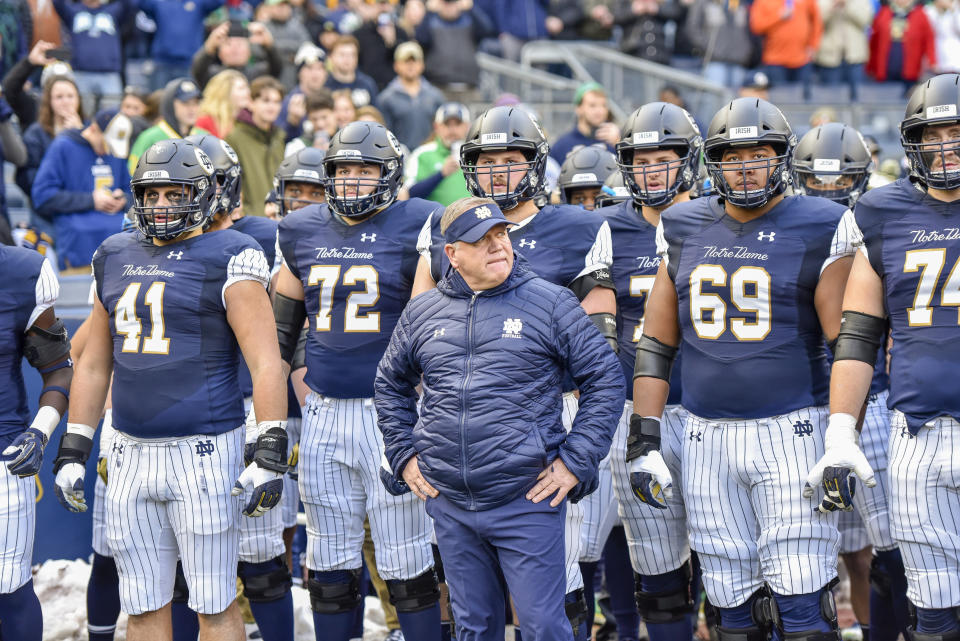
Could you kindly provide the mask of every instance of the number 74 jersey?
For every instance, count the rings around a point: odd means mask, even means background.
[[[707,418],[761,418],[784,414],[803,408],[828,403],[829,371],[823,335],[813,296],[823,270],[834,261],[855,251],[846,240],[853,219],[841,205],[816,197],[788,196],[763,216],[743,224],[728,216],[718,198],[706,198],[675,205],[664,211],[657,236],[657,249],[677,290],[684,364],[682,371],[683,405],[695,415]]]
[[[904,412],[909,429],[915,434],[926,421],[945,415],[960,419],[960,399],[956,387],[957,376],[960,371],[960,203],[944,203],[927,196],[906,178],[870,192],[861,197],[856,209],[857,242],[883,283],[884,305],[889,321],[893,344],[890,351],[890,384],[889,407]]]
[[[419,198],[395,203],[363,222],[350,226],[333,216],[326,205],[309,206],[291,213],[281,221],[278,231],[278,245],[285,264],[302,283],[309,327],[306,349],[306,383],[315,393],[336,398],[368,398],[373,396],[373,384],[377,368],[401,313],[409,299],[419,256],[416,247],[418,235],[431,212],[442,215],[442,207]]]

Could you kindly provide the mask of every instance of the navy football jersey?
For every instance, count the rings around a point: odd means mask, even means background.
[[[875,271],[883,281],[885,309],[888,315],[893,343],[890,352],[890,391],[888,406],[905,413],[909,430],[916,432],[926,421],[945,415],[960,419],[960,401],[953,383],[957,365],[960,361],[960,226],[960,204],[941,202],[926,195],[907,179],[903,179],[868,192],[858,201],[855,214],[856,224],[862,234],[862,247]]]
[[[306,347],[306,383],[315,393],[336,398],[372,398],[376,371],[400,315],[410,297],[417,263],[416,238],[432,211],[438,218],[444,209],[436,203],[415,198],[396,202],[367,220],[355,225],[348,225],[332,214],[326,205],[311,205],[290,214],[279,224],[278,243],[284,263],[302,283],[310,327]]]
[[[656,244],[677,289],[684,364],[682,375],[683,405],[695,415],[707,418],[759,418],[783,414],[809,406],[825,405],[828,400],[829,374],[824,338],[814,304],[814,294],[823,270],[836,259],[850,255],[847,226],[853,226],[852,214],[840,225],[846,208],[825,199],[790,195],[763,216],[743,224],[726,215],[719,197],[704,198],[670,207],[662,215]]]
[[[554,284],[567,287],[582,275],[599,270],[610,270],[612,255],[609,226],[599,214],[571,205],[548,205],[521,223],[510,228],[509,233],[515,252],[523,255],[529,266],[537,275]],[[422,229],[417,242],[418,251],[430,262],[432,279],[438,283],[450,265],[442,248],[445,243],[440,230],[441,211]]]
[[[245,234],[254,239],[262,250],[268,265],[275,266],[276,252],[276,239],[277,223],[269,218],[255,216],[246,216],[234,222],[230,228]],[[238,376],[242,394],[246,398],[252,396],[253,388],[251,376],[245,361],[241,358],[238,371]]]
[[[644,312],[661,260],[656,250],[656,228],[646,221],[636,208],[632,200],[628,200],[596,211],[608,221],[613,243],[613,257],[612,274],[617,293],[617,325],[620,363],[623,369],[627,390],[627,399],[632,399],[636,347],[642,333]],[[680,359],[678,355],[672,374],[668,405],[681,404]]]
[[[3,276],[3,282],[0,286],[0,387],[0,437],[20,432],[25,428],[30,416],[22,372],[23,346],[25,334],[43,311],[54,305],[59,291],[59,284],[50,264],[42,255],[33,250],[12,246],[0,245],[0,272]]]
[[[109,314],[114,347],[113,418],[115,429],[140,438],[165,438],[204,434],[217,434],[237,428],[244,423],[243,400],[237,378],[239,347],[227,319],[223,295],[229,285],[242,280],[253,280],[265,286],[269,283],[269,268],[261,248],[248,235],[229,229],[193,237],[161,248],[140,233],[122,233],[107,238],[94,255],[93,264],[97,295]]]

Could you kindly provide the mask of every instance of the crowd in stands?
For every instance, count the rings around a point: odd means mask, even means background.
[[[706,80],[756,96],[781,83],[847,85],[853,101],[864,82],[902,83],[905,88],[931,72],[960,71],[960,0],[715,0],[113,0],[53,0],[62,36],[61,46],[31,37],[35,17],[27,0],[0,2],[0,154],[16,168],[16,184],[30,201],[32,237],[53,237],[60,269],[85,268],[100,239],[120,229],[130,202],[129,179],[140,155],[155,141],[206,132],[231,143],[242,163],[244,212],[262,216],[276,168],[284,157],[310,146],[323,151],[338,128],[359,118],[385,123],[405,152],[405,194],[434,199],[446,204],[466,194],[456,152],[470,122],[469,104],[479,100],[479,51],[517,61],[524,43],[541,39],[593,41],[653,62],[698,69]],[[601,144],[611,149],[620,136],[602,86],[585,84],[575,96],[575,121],[569,131],[553,131],[548,177],[555,179],[568,152],[579,145]],[[12,238],[0,180],[0,242]],[[504,94],[497,104],[523,104],[520,98]]]

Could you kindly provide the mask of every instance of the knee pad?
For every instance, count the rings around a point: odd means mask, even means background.
[[[694,604],[690,591],[691,572],[689,563],[684,563],[680,568],[663,576],[664,580],[674,585],[673,587],[656,591],[643,589],[641,575],[635,573],[635,598],[638,611],[643,621],[647,623],[658,624],[664,624],[682,621],[687,616],[693,614]]]
[[[803,609],[811,606],[817,608],[819,616],[831,630],[825,631],[813,629],[787,632],[783,630],[783,612],[778,616],[784,641],[842,641],[838,626],[836,605],[832,589],[839,581],[837,577],[818,592],[790,597],[780,597],[795,599]]]
[[[177,603],[187,603],[189,598],[189,589],[183,571],[181,562],[178,561],[175,576],[172,602]]]
[[[960,607],[941,609],[923,609],[921,613],[911,601],[908,605],[912,624],[908,629],[908,635],[911,641],[960,641]],[[941,628],[948,627],[953,623],[956,627],[952,630],[941,632],[917,632],[920,618],[925,619],[926,627],[934,627]]]
[[[429,568],[426,572],[415,578],[404,580],[386,580],[391,603],[399,613],[409,613],[418,612],[429,608],[438,603],[440,595],[437,576],[433,568]]]
[[[717,637],[719,641],[767,641],[774,628],[779,628],[780,624],[779,611],[772,592],[767,585],[758,590],[742,605],[735,608],[716,608],[720,615],[717,630]],[[735,613],[738,618],[745,619],[749,616],[751,626],[732,628],[725,626],[725,618]]]
[[[282,599],[289,593],[292,585],[292,578],[288,567],[282,556],[263,563],[249,563],[241,561],[238,565],[238,574],[244,586],[244,594],[250,602],[267,602]]]
[[[582,625],[587,622],[588,610],[584,590],[581,588],[568,593],[565,597],[565,613],[572,627],[575,632]]]
[[[360,591],[360,583],[361,569],[354,570],[326,571],[325,572],[310,570],[308,574],[307,588],[310,594],[312,610],[320,614],[341,614],[351,612],[362,604],[362,597]]]

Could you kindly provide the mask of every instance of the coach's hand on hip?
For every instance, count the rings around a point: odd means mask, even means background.
[[[550,504],[551,508],[561,504],[568,494],[579,482],[576,476],[570,472],[562,460],[557,458],[548,465],[538,476],[538,483],[527,493],[526,498],[534,503],[538,503],[556,493]]]
[[[420,473],[418,461],[418,456],[414,455],[409,460],[404,467],[402,474],[403,480],[407,485],[420,499],[425,501],[428,498],[436,498],[439,494],[438,490],[431,485]]]

